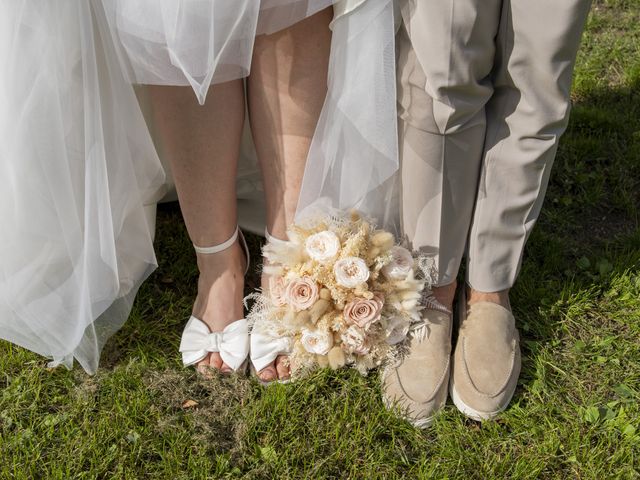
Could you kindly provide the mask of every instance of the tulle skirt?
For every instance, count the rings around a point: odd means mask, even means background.
[[[331,0],[0,0],[0,129],[3,133],[0,155],[0,337],[52,359],[52,364],[71,366],[75,358],[87,372],[95,372],[103,344],[126,320],[139,287],[156,266],[153,244],[156,203],[168,192],[166,177],[133,88],[137,84],[190,85],[202,104],[211,85],[248,75],[255,35],[282,29],[332,4]],[[329,92],[309,155],[298,214],[358,207],[388,226],[395,223],[393,184],[398,161],[396,139],[393,6],[391,0],[342,0],[336,7],[328,84]],[[261,189],[250,180],[244,190]]]
[[[218,83],[248,76],[255,35],[268,34],[287,27],[331,5],[333,0],[119,0],[104,1],[104,6],[115,43],[122,46],[122,60],[127,76],[133,83],[169,85],[191,85],[200,103],[204,103],[207,91],[212,83]]]

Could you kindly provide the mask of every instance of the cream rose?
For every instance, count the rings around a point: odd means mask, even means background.
[[[346,352],[358,355],[366,355],[370,350],[365,332],[359,327],[355,325],[351,325],[341,336],[342,346]]]
[[[340,241],[336,234],[330,231],[326,230],[307,237],[305,244],[305,248],[308,255],[313,259],[319,262],[325,262],[334,258],[337,254],[340,248]]]
[[[281,307],[287,304],[287,300],[285,294],[286,286],[283,278],[279,276],[270,276],[269,279],[269,295],[271,299],[273,304],[277,307]]]
[[[346,304],[343,313],[344,318],[348,322],[366,330],[372,324],[379,320],[384,303],[380,297],[375,296],[371,299],[358,298]]]
[[[367,281],[369,277],[370,273],[365,261],[357,257],[347,257],[336,262],[333,269],[336,280],[339,285],[346,288],[353,288]]]
[[[403,341],[404,341],[407,336],[410,326],[410,322],[398,315],[389,319],[387,325],[385,329],[386,339],[387,344],[394,345]]]
[[[305,310],[313,306],[319,297],[319,289],[317,283],[309,277],[300,277],[289,282],[285,289],[285,298],[287,303],[297,311]]]
[[[304,348],[307,352],[319,355],[327,355],[333,346],[333,335],[329,332],[317,330],[302,329],[301,342]]]
[[[392,280],[405,280],[412,270],[414,265],[414,260],[412,254],[405,248],[398,246],[393,246],[390,251],[392,258],[390,262],[382,268],[383,275]]]

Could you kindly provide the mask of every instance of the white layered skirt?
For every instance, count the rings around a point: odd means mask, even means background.
[[[285,28],[333,3],[327,0],[0,0],[0,269],[0,337],[53,359],[51,364],[71,366],[75,358],[88,373],[96,371],[103,343],[125,322],[139,287],[156,266],[153,244],[156,204],[170,188],[133,88],[137,84],[189,85],[202,104],[212,84],[248,76],[255,35]],[[392,0],[344,0],[336,5],[329,77],[329,92],[307,162],[299,212],[360,208],[389,226],[395,222],[392,182],[397,168]]]

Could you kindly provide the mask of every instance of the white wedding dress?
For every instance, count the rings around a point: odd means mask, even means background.
[[[212,84],[248,75],[254,37],[286,27],[332,4],[333,0],[0,0],[0,271],[0,337],[52,359],[52,365],[72,365],[75,358],[88,373],[96,371],[103,343],[125,322],[139,287],[156,266],[153,244],[156,205],[171,189],[152,139],[153,128],[145,120],[138,84],[190,85],[201,104]],[[323,210],[358,208],[378,218],[383,225],[394,224],[393,182],[398,166],[396,141],[393,0],[339,0],[335,6],[328,95],[311,148],[301,194],[299,216]],[[257,202],[261,202],[253,155],[245,153],[241,192]]]

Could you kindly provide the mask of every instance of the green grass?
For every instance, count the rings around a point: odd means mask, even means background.
[[[384,411],[376,375],[364,378],[353,372],[321,372],[301,383],[263,388],[245,378],[202,380],[191,370],[182,369],[176,347],[196,289],[196,267],[177,206],[161,207],[157,245],[161,267],[142,288],[129,322],[107,345],[99,373],[90,377],[80,370],[46,369],[44,358],[0,341],[0,478],[128,478],[480,478],[640,478],[640,470],[640,200],[640,0],[596,1],[577,63],[572,120],[560,148],[542,217],[529,243],[521,277],[511,297],[523,341],[523,368],[519,386],[511,407],[496,421],[480,424],[467,420],[449,403],[431,430],[418,431]],[[182,407],[186,400],[198,402],[194,407]],[[251,239],[255,251],[259,239]],[[247,287],[255,286],[255,274]]]

